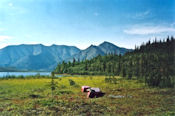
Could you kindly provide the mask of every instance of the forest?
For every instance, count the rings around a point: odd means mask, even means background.
[[[100,56],[100,55],[90,60],[76,61],[75,59],[71,62],[65,62],[59,63],[54,72],[60,74],[67,74],[88,75],[105,75],[111,77],[116,76],[120,76],[124,78],[131,79],[136,79],[143,80],[148,86],[165,88],[163,87],[175,87],[175,39],[173,36],[171,37],[168,36],[166,39],[157,41],[156,38],[153,42],[149,41],[146,43],[144,43],[140,46],[136,46],[134,50],[123,55],[113,54],[112,53],[104,56]]]

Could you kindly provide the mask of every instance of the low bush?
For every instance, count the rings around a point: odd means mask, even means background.
[[[117,84],[117,78],[113,77],[112,78],[110,77],[106,77],[105,79],[105,83]]]
[[[76,84],[75,81],[74,81],[71,79],[69,79],[69,83],[71,87],[72,86]]]

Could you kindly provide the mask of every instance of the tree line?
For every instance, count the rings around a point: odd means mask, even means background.
[[[143,43],[142,45],[138,47],[136,46],[134,50],[125,54],[126,55],[109,54],[104,56],[100,56],[100,55],[90,60],[78,61],[75,60],[75,59],[71,62],[63,62],[59,64],[58,65],[54,71],[56,73],[62,74],[66,73],[68,74],[89,75],[116,75],[124,77],[122,78],[133,79],[131,78],[143,79],[149,86],[162,87],[174,87],[175,85],[175,38],[173,37],[167,37],[167,39],[162,41],[163,40],[157,41],[156,39],[152,42],[148,41],[147,43]]]

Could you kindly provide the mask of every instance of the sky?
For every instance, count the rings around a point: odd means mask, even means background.
[[[53,44],[62,45],[67,45],[76,46],[81,49],[85,49],[92,44],[94,45],[98,45],[104,41],[107,41],[113,43],[119,47],[132,48],[150,40],[156,39],[164,39],[168,36],[175,36],[175,0],[0,0],[0,49],[8,45],[31,44],[43,44],[49,46]]]

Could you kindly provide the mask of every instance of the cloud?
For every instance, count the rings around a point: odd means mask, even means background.
[[[13,3],[9,3],[8,5],[9,7],[13,7]]]
[[[173,27],[158,26],[139,26],[141,27],[138,26],[136,27],[131,27],[133,28],[123,30],[124,33],[129,34],[141,35],[156,34],[168,32],[175,32],[175,28]]]
[[[0,9],[2,9],[2,11],[3,11],[5,15],[11,15],[9,16],[19,15],[27,13],[27,9],[22,6],[19,4],[15,4],[11,2],[6,1],[8,2],[3,2],[1,3],[0,1]]]
[[[0,42],[5,41],[3,40],[11,39],[13,37],[9,36],[0,35]]]
[[[125,15],[129,18],[136,19],[143,19],[150,16],[151,14],[151,10],[147,10],[140,12],[141,11],[133,13]]]
[[[135,14],[135,18],[143,18],[149,15],[150,14],[150,10],[146,10],[148,11],[140,12]]]
[[[2,43],[0,43],[0,49],[4,48],[4,47],[8,46],[8,44]]]
[[[0,49],[3,48],[8,45],[5,40],[8,40],[12,38],[11,36],[1,35],[0,36]]]

